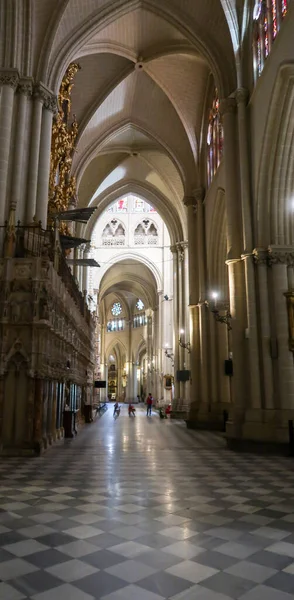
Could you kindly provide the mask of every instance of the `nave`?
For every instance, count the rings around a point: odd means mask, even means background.
[[[0,596],[1,600],[178,600],[291,600],[294,596],[294,486],[293,459],[235,453],[227,449],[221,434],[188,430],[182,422],[160,421],[156,413],[147,419],[145,408],[137,408],[135,419],[128,417],[127,407],[123,405],[120,417],[114,420],[112,405],[98,421],[81,429],[75,439],[61,441],[39,458],[0,458]]]

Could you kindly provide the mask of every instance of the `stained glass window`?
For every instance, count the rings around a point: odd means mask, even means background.
[[[136,197],[134,200],[134,211],[137,212],[143,212],[144,210],[144,204],[145,204],[144,200],[141,199]]]
[[[139,310],[143,310],[144,308],[144,304],[142,300],[140,299],[139,298],[136,304],[137,309]]]
[[[114,316],[119,316],[122,312],[122,307],[120,302],[115,302],[112,307],[111,311]]]
[[[114,204],[107,209],[108,212],[112,212],[116,213],[118,212],[122,212],[126,213],[128,210],[128,202],[127,198],[123,198],[114,203]]]
[[[253,47],[254,71],[255,79],[258,78],[262,71],[266,60],[270,53],[273,42],[274,42],[283,20],[286,14],[290,0],[256,0],[253,12],[253,20],[254,24],[253,29]]]
[[[208,131],[207,136],[207,169],[208,184],[209,186],[219,166],[223,153],[223,128],[220,115],[219,108],[220,103],[217,90],[215,90],[215,95],[209,117]]]

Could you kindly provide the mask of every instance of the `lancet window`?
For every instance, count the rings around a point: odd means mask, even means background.
[[[263,69],[266,60],[269,54],[287,11],[290,0],[256,0],[253,15],[254,26],[253,31],[253,50],[254,70],[255,80],[259,77]]]
[[[220,103],[217,90],[215,90],[215,94],[211,110],[210,111],[208,128],[207,139],[207,172],[208,184],[209,186],[217,170],[223,155],[223,127],[219,109]]]

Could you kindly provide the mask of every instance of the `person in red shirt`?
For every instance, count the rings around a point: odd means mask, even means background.
[[[152,414],[152,410],[153,398],[151,393],[150,392],[147,398],[147,416],[151,416]]]

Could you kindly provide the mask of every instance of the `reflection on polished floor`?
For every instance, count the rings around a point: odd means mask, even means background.
[[[53,448],[40,458],[14,458],[0,459],[0,600],[21,600],[25,598],[36,600],[231,600],[291,600],[294,596],[294,484],[293,459],[241,455],[227,451],[222,438],[213,434],[186,430],[184,424],[159,420],[157,416],[146,418],[145,410],[138,408],[136,418],[127,417],[127,407],[123,407],[120,417],[114,421],[111,407],[97,422],[85,427],[76,438]]]

